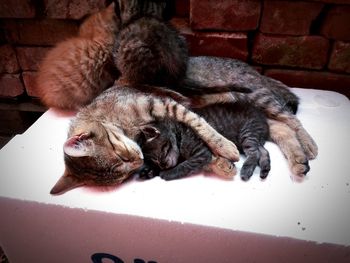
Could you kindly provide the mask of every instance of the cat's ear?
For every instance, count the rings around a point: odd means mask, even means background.
[[[141,128],[141,131],[144,136],[146,140],[146,142],[150,142],[159,137],[160,133],[160,132],[156,127],[152,126],[145,126]]]
[[[82,134],[71,136],[64,144],[64,153],[72,157],[78,157],[91,156],[91,155],[94,150],[94,143],[92,139],[91,138],[90,134],[86,133],[82,133]]]
[[[55,195],[60,195],[64,193],[77,187],[85,185],[83,184],[85,183],[81,181],[71,174],[66,170],[64,173],[64,174],[56,183],[52,189],[51,188],[50,194]]]

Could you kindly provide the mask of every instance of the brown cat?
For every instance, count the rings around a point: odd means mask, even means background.
[[[51,190],[51,194],[60,194],[70,189],[84,184],[103,185],[109,185],[121,183],[143,164],[143,155],[139,146],[134,140],[144,126],[161,119],[168,118],[181,122],[189,127],[206,143],[213,153],[236,162],[239,158],[239,153],[235,145],[214,130],[205,120],[172,99],[141,91],[142,87],[137,89],[116,85],[105,91],[87,106],[82,108],[71,123],[67,141],[64,145],[64,152],[66,169],[63,175]]]
[[[115,35],[120,26],[120,22],[115,13],[115,5],[113,2],[105,9],[87,18],[80,27],[78,36],[59,43],[56,47],[49,51],[41,64],[36,84],[36,90],[43,103],[48,107],[54,107],[64,109],[71,109],[75,110],[88,103],[105,89],[113,84],[114,80],[119,76],[113,64],[111,55],[115,40]]]

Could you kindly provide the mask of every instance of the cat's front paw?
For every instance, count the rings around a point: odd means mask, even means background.
[[[139,175],[140,179],[151,179],[159,175],[159,171],[155,169],[150,166],[145,166],[147,165],[143,166],[139,172]]]
[[[233,162],[231,162],[231,161],[221,157],[214,157],[213,155],[213,159],[208,168],[209,172],[212,172],[219,176],[226,178],[232,178],[237,172],[237,170]]]
[[[222,157],[235,162],[239,161],[240,154],[235,144],[232,142],[226,139],[223,142],[216,147],[215,152],[218,155]]]

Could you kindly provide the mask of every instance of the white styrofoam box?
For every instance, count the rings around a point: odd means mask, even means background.
[[[266,146],[270,153],[272,170],[266,180],[260,180],[258,169],[247,183],[242,181],[237,174],[233,180],[225,180],[215,176],[199,175],[169,182],[158,178],[146,181],[131,180],[117,187],[83,187],[72,190],[60,196],[50,196],[49,191],[64,171],[63,148],[71,115],[50,110],[22,135],[15,136],[0,152],[0,243],[12,263],[29,262],[172,262],[350,262],[350,160],[348,152],[350,148],[350,102],[346,97],[334,92],[315,90],[292,89],[302,100],[297,116],[319,145],[319,154],[317,159],[310,162],[311,170],[303,180],[296,180],[289,171],[288,165],[278,147],[269,141]],[[237,164],[238,170],[243,163],[243,159]]]

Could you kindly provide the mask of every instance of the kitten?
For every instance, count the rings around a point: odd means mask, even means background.
[[[308,161],[316,158],[318,151],[317,145],[294,114],[296,113],[298,107],[299,101],[298,97],[290,91],[288,87],[281,82],[262,75],[249,65],[239,60],[225,58],[207,57],[203,56],[201,57],[190,57],[187,69],[186,78],[195,83],[201,83],[201,86],[223,84],[229,84],[233,86],[243,86],[254,91],[246,94],[233,92],[222,94],[216,94],[196,96],[192,96],[192,105],[196,107],[223,102],[230,102],[243,100],[247,100],[261,110],[267,115],[271,139],[278,145],[288,161],[293,174],[303,176],[310,170]]]
[[[36,83],[36,90],[43,103],[48,107],[75,110],[88,103],[105,89],[113,84],[114,80],[118,77],[118,73],[113,65],[112,50],[115,40],[115,35],[120,26],[120,22],[115,13],[115,4],[111,3],[108,7],[101,11],[88,17],[80,26],[78,36],[59,43],[56,47],[49,51],[41,64]]]
[[[239,158],[239,152],[233,143],[222,136],[215,130],[201,117],[170,98],[158,96],[128,87],[116,85],[105,91],[90,104],[79,111],[70,126],[67,140],[64,146],[64,152],[66,169],[64,174],[51,190],[51,194],[60,194],[70,189],[83,184],[108,185],[120,183],[130,176],[133,172],[143,164],[143,154],[135,139],[142,127],[156,120],[167,118],[173,119],[190,127],[208,146],[213,153],[236,162]]]
[[[174,27],[164,21],[163,16],[166,5],[166,0],[120,0],[119,5],[122,28],[118,34],[114,54],[115,63],[122,76],[123,81],[132,84],[145,84],[161,86],[174,86],[185,77],[188,55],[187,45],[184,37],[180,35]]]
[[[189,97],[193,97],[194,106],[207,105],[212,103],[236,101],[247,98],[266,113],[269,118],[269,124],[272,140],[277,143],[288,160],[293,174],[304,175],[309,171],[308,161],[316,158],[318,150],[316,143],[303,127],[299,120],[294,115],[297,110],[299,100],[293,93],[289,91],[287,86],[280,82],[260,74],[247,64],[238,60],[221,58],[197,57],[188,59],[182,55],[187,54],[187,48],[183,45],[184,41],[176,34],[166,33],[160,25],[167,26],[161,19],[162,4],[154,4],[158,11],[146,16],[148,5],[143,6],[141,1],[132,1],[120,0],[121,19],[124,25],[124,33],[120,35],[114,55],[116,63],[126,81],[132,83],[149,83],[157,85],[163,85],[176,90]],[[228,94],[204,95],[204,91],[199,95],[194,93],[194,87],[201,90],[205,87],[217,87],[227,85],[232,90],[240,88],[255,91],[250,94],[226,93]],[[187,66],[186,75],[180,74],[169,75],[171,65],[178,69],[183,69]],[[167,49],[169,45],[162,43],[160,39],[166,40],[180,48]],[[188,61],[188,64],[180,67],[176,60],[172,61],[175,57],[181,58],[180,62]],[[155,47],[165,51],[164,53],[153,53]],[[149,4],[155,2],[145,0]],[[157,36],[158,32],[165,33]],[[171,76],[175,77],[173,82]]]
[[[152,125],[143,127],[137,141],[140,145],[145,158],[146,166],[140,171],[140,176],[148,178],[154,176],[159,172],[160,177],[166,180],[172,180],[200,172],[207,165],[212,161],[212,153],[197,135],[190,129],[184,125],[173,120],[162,120],[151,124]],[[203,107],[195,112],[206,119],[217,131],[236,144],[241,153],[244,153],[247,157],[242,167],[240,175],[243,180],[248,180],[252,175],[257,165],[261,166],[260,177],[265,179],[270,170],[270,160],[268,152],[263,146],[269,135],[267,120],[263,113],[253,106],[245,102],[241,101],[236,103],[224,104],[219,104]],[[150,167],[146,165],[150,163]]]

